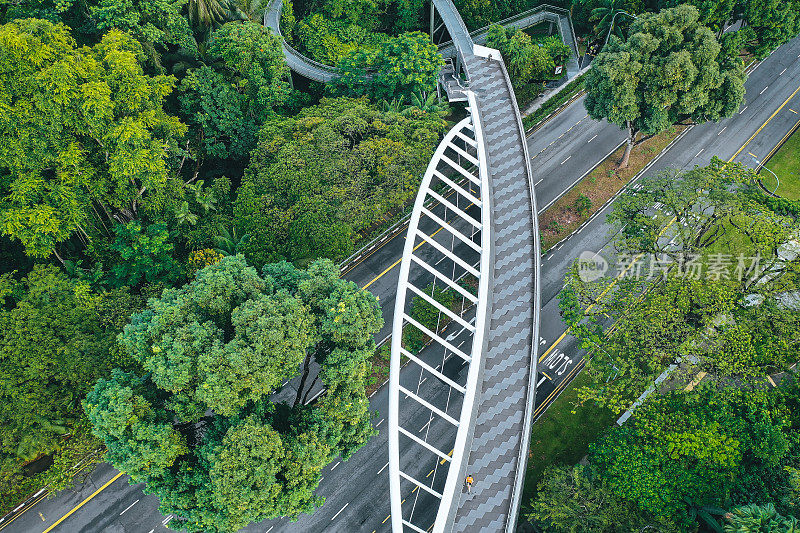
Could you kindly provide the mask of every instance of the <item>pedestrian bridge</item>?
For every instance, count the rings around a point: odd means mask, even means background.
[[[468,113],[442,140],[426,170],[413,209],[401,262],[393,327],[388,422],[391,521],[393,532],[443,533],[453,531],[514,532],[527,459],[535,392],[540,300],[540,242],[532,172],[525,134],[511,83],[500,53],[475,43],[451,0],[432,0],[436,10],[452,41],[445,46],[456,56],[452,74]],[[294,70],[315,80],[329,81],[336,76],[336,70],[304,58],[283,41],[288,64]],[[281,0],[272,0],[265,14],[265,24],[279,33]],[[431,235],[418,229],[426,217],[440,229]],[[471,493],[463,489],[467,473],[476,479]],[[428,421],[421,429],[409,424],[422,418]],[[424,317],[411,305],[428,307]],[[413,335],[427,343],[410,342]]]
[[[499,52],[474,44],[451,0],[434,0],[435,7],[447,28],[460,61],[469,116],[447,133],[428,166],[412,213],[402,260],[393,326],[389,421],[389,465],[393,531],[474,531],[514,531],[527,458],[534,400],[538,343],[540,246],[533,178],[521,119],[507,71]],[[433,308],[438,316],[436,327],[416,320],[411,305],[415,298]],[[408,412],[421,410],[429,413],[429,429],[422,438],[417,428],[404,426]],[[431,342],[416,354],[403,342],[403,332],[416,330]],[[425,396],[421,384],[434,379],[448,393]],[[443,228],[432,236],[418,230],[421,219],[428,218]],[[455,304],[444,305],[431,295],[444,289],[455,294]],[[475,485],[469,494],[463,488],[467,473],[475,478]],[[401,377],[401,373],[419,376],[413,389]],[[436,214],[432,204],[445,212]],[[440,335],[441,323],[449,324]]]

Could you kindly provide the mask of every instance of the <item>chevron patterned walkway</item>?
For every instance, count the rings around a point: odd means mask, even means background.
[[[471,86],[478,96],[486,140],[493,203],[494,261],[491,323],[483,376],[482,389],[467,472],[476,479],[472,494],[462,493],[453,531],[489,532],[514,531],[526,461],[536,374],[535,344],[538,331],[536,292],[537,258],[537,229],[535,223],[535,202],[527,156],[527,146],[518,120],[519,114],[513,90],[509,87],[502,62],[471,56],[466,62]]]

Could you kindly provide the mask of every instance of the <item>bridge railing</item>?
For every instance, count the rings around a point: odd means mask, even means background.
[[[474,93],[467,91],[470,115],[451,130],[439,145],[424,175],[409,224],[400,269],[395,307],[390,368],[388,425],[391,516],[394,531],[426,531],[430,523],[414,524],[416,498],[426,498],[423,508],[437,510],[432,532],[442,533],[452,520],[462,487],[478,403],[483,357],[487,343],[489,298],[491,287],[491,212],[486,149],[482,125]],[[452,333],[413,318],[413,301],[426,304],[450,321]],[[404,414],[415,410],[430,414],[427,432],[421,435],[415,429],[403,427]],[[424,285],[430,279],[435,287],[453,292],[460,304],[460,311],[438,302]],[[428,347],[416,354],[404,342],[406,328],[414,328],[431,341]],[[426,461],[431,461],[433,478],[416,479],[413,474]],[[445,211],[437,214],[424,206],[429,196],[438,200]],[[434,223],[441,230],[429,235],[419,229],[422,220]],[[408,362],[401,381],[401,359]],[[469,276],[477,288],[462,283]],[[409,384],[410,375],[419,377]],[[447,394],[433,395],[443,389]]]

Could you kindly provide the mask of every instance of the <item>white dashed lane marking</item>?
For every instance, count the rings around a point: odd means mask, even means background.
[[[331,518],[331,522],[332,521],[338,517],[341,513],[349,504],[349,502],[348,502]]]

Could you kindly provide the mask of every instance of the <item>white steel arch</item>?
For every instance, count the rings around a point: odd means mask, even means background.
[[[483,127],[475,94],[467,89],[469,115],[446,134],[428,165],[415,201],[401,261],[394,317],[390,370],[388,427],[390,492],[392,527],[395,532],[411,531],[426,532],[427,524],[413,523],[414,505],[403,505],[405,493],[425,492],[427,506],[438,505],[432,532],[441,533],[451,526],[462,488],[480,393],[480,386],[488,329],[492,283],[492,249],[491,198]],[[406,361],[413,371],[404,374],[419,374],[418,387],[430,377],[447,390],[446,400],[438,403],[401,382],[401,361]],[[403,409],[430,411],[429,430],[421,437],[415,428],[405,428],[400,418]],[[417,328],[430,342],[424,353],[435,353],[428,361],[421,353],[412,353],[404,343],[403,328]],[[412,298],[435,309],[441,319],[433,329],[410,316]],[[432,280],[434,290],[449,290],[461,304],[459,309],[442,305],[426,288],[415,285],[412,280]],[[419,461],[431,461],[437,475],[420,481],[404,470],[403,457],[417,467]],[[427,218],[441,229],[430,236],[420,230],[420,222]],[[451,355],[461,367],[446,369]],[[436,428],[446,428],[450,437],[443,440]],[[441,322],[449,324],[440,332]],[[441,353],[441,364],[436,364]]]

